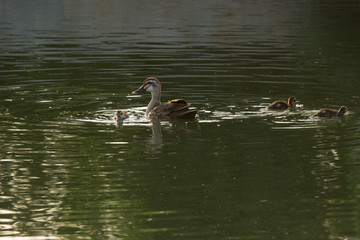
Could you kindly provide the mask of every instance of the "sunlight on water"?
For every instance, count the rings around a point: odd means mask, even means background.
[[[292,129],[307,128],[315,128],[319,126],[315,124],[317,118],[313,118],[312,115],[318,111],[311,110],[303,110],[303,105],[299,104],[297,106],[297,110],[293,111],[286,110],[284,111],[270,111],[266,109],[267,105],[262,104],[246,107],[246,110],[242,111],[241,110],[237,111],[237,106],[226,106],[231,111],[218,111],[216,110],[212,111],[203,109],[199,111],[196,121],[203,123],[213,123],[222,121],[242,119],[249,119],[253,118],[257,119],[261,118],[266,119],[272,118],[273,123],[282,125],[284,126],[274,126],[273,129],[282,128]],[[143,126],[150,127],[152,124],[150,120],[145,116],[146,107],[135,107],[127,109],[130,118],[125,119],[122,126]],[[113,116],[116,110],[103,110],[95,112],[93,118],[88,117],[84,119],[75,119],[75,121],[108,124],[114,125],[115,123]],[[168,121],[163,121],[161,125],[169,125]],[[251,112],[248,108],[254,109]]]
[[[19,0],[0,2],[0,51],[0,239],[188,239],[327,239],[359,239],[360,233],[358,225],[360,187],[359,92],[359,30],[359,7],[356,1],[268,1],[195,1],[189,4],[184,1],[71,1],[32,1]],[[161,101],[183,98],[199,111],[194,121],[151,121],[144,116],[151,94],[131,95],[148,76],[157,76],[162,84]],[[344,117],[329,119],[312,118],[312,114],[325,107],[336,109],[343,104],[349,107],[349,113]],[[269,111],[266,107],[278,98],[285,100],[290,96],[297,96],[296,110]],[[129,118],[117,125],[112,117],[117,110],[128,110]]]
[[[136,108],[126,109],[129,115],[129,118],[125,119],[123,125],[126,126],[150,126],[151,124],[148,118],[146,118],[145,113],[146,107],[140,107]],[[108,124],[115,124],[115,120],[113,118],[114,115],[117,110],[100,110],[102,111],[98,111],[94,114],[93,118],[89,117],[88,117],[84,119],[75,119],[76,121],[85,122],[90,122]]]

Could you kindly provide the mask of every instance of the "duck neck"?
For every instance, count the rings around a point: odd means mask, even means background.
[[[160,91],[153,91],[155,92],[151,92],[151,96],[152,96],[151,100],[148,105],[147,107],[146,114],[147,117],[149,113],[157,106],[161,104],[160,99],[161,95]]]
[[[288,106],[291,108],[295,108],[296,103],[294,101],[290,101],[289,99],[288,104]]]

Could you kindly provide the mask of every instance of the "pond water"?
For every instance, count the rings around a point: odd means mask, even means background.
[[[359,105],[360,73],[360,5],[358,1],[319,1],[300,0],[290,1],[166,1],[162,0],[90,1],[16,1],[0,0],[0,239],[277,239],[360,239],[360,109]],[[183,97],[200,111],[195,121],[150,122],[144,115],[151,94],[131,95],[149,75],[158,77],[163,86],[162,101]],[[298,105],[295,111],[270,112],[265,107],[276,99],[285,99],[296,95]],[[312,114],[324,107],[338,109],[343,104],[350,109],[345,117],[331,119],[312,119]],[[112,117],[117,109],[126,109],[130,116],[121,127],[116,127]]]

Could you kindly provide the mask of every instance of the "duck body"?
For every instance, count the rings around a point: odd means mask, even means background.
[[[122,120],[129,118],[129,116],[127,112],[128,111],[122,110],[118,110],[113,117],[113,119],[117,121]]]
[[[197,113],[197,110],[191,109],[189,108],[190,104],[183,99],[175,99],[165,103],[161,103],[160,99],[161,95],[161,84],[157,78],[153,77],[148,77],[150,78],[146,78],[144,82],[140,88],[131,93],[136,94],[141,93],[147,91],[151,93],[152,97],[147,107],[146,112],[146,116],[150,118],[156,118],[164,120],[179,119],[194,119]]]
[[[313,115],[313,117],[331,118],[335,117],[339,117],[344,116],[347,111],[347,107],[346,106],[342,106],[338,109],[340,110],[335,110],[327,108],[320,109],[318,112]]]
[[[296,98],[292,96],[293,97],[289,97],[288,102],[282,100],[278,100],[274,102],[268,106],[267,107],[268,110],[285,110],[291,108],[295,108],[296,104]]]
[[[118,127],[122,127],[123,123],[123,121],[128,118],[129,118],[129,116],[127,112],[127,111],[122,110],[118,110],[113,117],[113,118],[116,122],[116,126]]]
[[[155,107],[151,112],[150,110],[149,117],[151,118],[155,117],[166,120],[175,119],[194,119],[196,115],[197,111],[192,109],[189,109],[190,104],[188,104],[185,100],[181,99],[175,99],[159,105]]]

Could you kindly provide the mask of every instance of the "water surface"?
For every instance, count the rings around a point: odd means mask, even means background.
[[[359,239],[359,115],[358,107],[360,35],[357,30],[360,23],[360,5],[355,1],[231,1],[197,1],[190,4],[186,1],[92,1],[88,2],[58,1],[0,1],[0,239],[141,239]],[[163,84],[162,101],[178,98],[186,98],[200,113],[195,121],[150,122],[144,115],[150,95],[130,95],[149,76],[157,76]],[[345,117],[333,119],[312,119],[312,114],[322,107],[337,108],[347,104],[350,113]],[[269,112],[265,107],[276,99],[285,99],[296,95],[298,105],[295,111]],[[126,109],[130,116],[121,127],[116,127],[112,117],[117,109]]]

